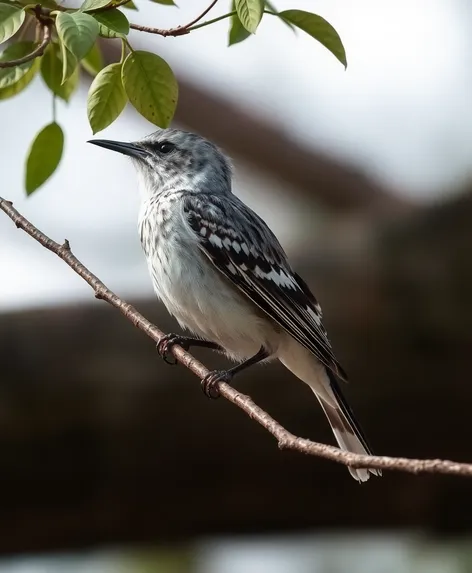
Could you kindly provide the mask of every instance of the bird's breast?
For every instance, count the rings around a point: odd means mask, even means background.
[[[274,347],[276,343],[268,338],[272,338],[273,327],[264,314],[225,277],[216,268],[200,249],[198,239],[181,218],[181,212],[172,204],[166,203],[163,208],[151,210],[140,221],[140,234],[155,292],[167,309],[178,321],[182,327],[187,328],[203,338],[216,341],[226,348],[230,356],[240,358],[248,357],[256,353],[262,344],[269,348]]]

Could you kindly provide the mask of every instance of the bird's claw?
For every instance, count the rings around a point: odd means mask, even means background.
[[[230,382],[232,378],[232,374],[228,371],[222,370],[216,370],[210,372],[202,379],[201,384],[202,389],[204,393],[208,398],[212,399],[216,399],[220,397],[220,394],[218,386],[220,382]]]
[[[157,344],[157,348],[158,352],[165,362],[170,365],[175,365],[179,362],[174,358],[174,360],[169,360],[169,356],[172,346],[176,345],[180,346],[186,350],[188,350],[189,346],[185,338],[176,334],[171,333],[162,337]]]

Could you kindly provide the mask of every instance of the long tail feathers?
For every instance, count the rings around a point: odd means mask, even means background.
[[[356,420],[352,411],[343,395],[336,379],[332,373],[327,371],[328,376],[335,404],[335,407],[318,394],[317,396],[331,426],[336,439],[341,449],[359,454],[366,454],[371,455],[372,453],[361,427]],[[358,469],[348,468],[352,476],[360,482],[366,482],[369,478],[369,473],[378,476],[382,475],[380,470],[372,469]]]
[[[371,455],[372,453],[362,430],[341,391],[336,374],[325,367],[306,349],[290,337],[285,340],[285,344],[280,347],[278,356],[281,362],[296,376],[310,386],[317,397],[329,421],[336,439],[340,448],[353,453],[365,455]],[[381,476],[381,471],[373,469],[349,469],[351,475],[360,482],[368,481],[370,474]]]

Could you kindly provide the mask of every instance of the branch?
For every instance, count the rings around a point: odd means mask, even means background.
[[[189,28],[201,20],[216,4],[218,0],[213,0],[209,6],[197,17],[193,20],[187,24],[179,28],[183,29],[187,29]]]
[[[0,62],[0,68],[6,68],[15,67],[23,64],[42,56],[44,52],[51,40],[51,33],[50,24],[43,24],[43,38],[41,43],[33,52],[15,60]]]
[[[197,29],[213,23],[222,19],[229,17],[232,13],[226,14],[207,22],[201,24],[192,28],[196,24],[215,6],[218,0],[213,0],[209,6],[196,18],[187,24],[170,29],[161,29],[145,26],[130,23],[130,28],[136,30],[148,33],[156,34],[165,37],[173,36],[174,37],[187,34],[194,29]]]
[[[254,403],[250,397],[241,393],[227,383],[220,382],[218,388],[221,395],[241,409],[251,418],[257,422],[276,438],[280,449],[286,449],[327,459],[354,468],[367,468],[393,470],[416,474],[430,473],[439,474],[448,474],[472,477],[472,464],[436,459],[416,459],[361,455],[343,451],[337,448],[298,437],[288,431],[265,411]],[[132,306],[113,293],[102,281],[88,270],[72,253],[67,239],[62,245],[50,239],[26,219],[14,208],[12,203],[0,197],[0,208],[15,224],[43,246],[58,256],[93,288],[96,298],[104,300],[120,311],[125,317],[157,343],[165,334],[146,319]],[[176,345],[172,347],[171,351],[177,361],[187,368],[201,380],[209,373],[208,369],[188,352]]]

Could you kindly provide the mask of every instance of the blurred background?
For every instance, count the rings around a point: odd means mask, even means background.
[[[345,391],[377,454],[471,460],[472,245],[472,4],[467,0],[277,0],[277,9],[298,8],[319,13],[335,26],[344,42],[349,62],[347,71],[312,39],[266,16],[256,36],[227,50],[227,21],[179,38],[132,35],[133,46],[156,51],[172,65],[181,85],[175,126],[197,131],[219,143],[235,160],[235,192],[266,219],[321,302],[332,343],[352,382]],[[274,439],[232,405],[204,399],[197,380],[182,367],[168,368],[158,357],[152,342],[105,303],[94,300],[91,289],[67,267],[0,215],[0,573],[104,572],[256,573],[458,573],[472,571],[472,482],[463,478],[388,473],[359,487],[344,468],[327,461],[278,450]],[[44,232],[59,242],[67,237],[75,254],[111,288],[167,332],[177,327],[155,300],[136,231],[138,203],[135,174],[128,159],[87,144],[92,135],[86,119],[86,94],[91,80],[86,75],[68,107],[58,101],[58,120],[66,132],[66,151],[58,173],[28,200],[23,190],[24,160],[31,139],[50,119],[51,100],[39,77],[23,94],[0,104],[2,195]],[[311,391],[278,366],[251,369],[235,383],[293,433],[332,444],[331,432]],[[139,12],[126,12],[131,21],[165,28],[188,22],[207,5],[206,0],[180,1],[178,10],[138,0]],[[130,107],[99,137],[135,141],[154,129]],[[213,355],[196,352],[211,367],[218,363]],[[228,2],[221,0],[211,15],[226,12]],[[106,43],[108,59],[116,58],[115,46]]]

